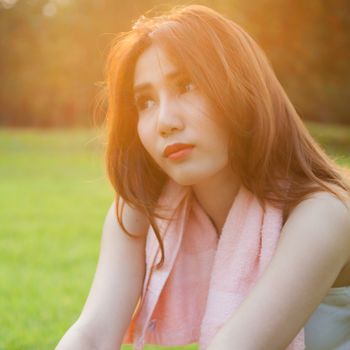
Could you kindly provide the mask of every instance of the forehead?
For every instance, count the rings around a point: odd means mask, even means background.
[[[171,60],[167,52],[163,48],[155,44],[153,44],[145,50],[139,57],[136,63],[134,73],[134,83],[133,81],[134,91],[135,91],[141,86],[147,84],[154,84],[158,82],[163,79],[170,78],[180,71],[179,66],[172,60]]]

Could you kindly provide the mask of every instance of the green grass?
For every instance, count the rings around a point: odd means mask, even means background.
[[[64,331],[78,316],[92,280],[97,258],[101,227],[107,208],[114,197],[104,175],[103,162],[97,140],[93,140],[94,135],[93,131],[48,131],[7,129],[0,131],[0,205],[1,209],[0,262],[0,308],[1,312],[0,331],[0,349],[53,349]]]
[[[0,242],[0,308],[1,312],[0,329],[0,350],[28,350],[53,349],[64,333],[78,317],[87,296],[94,274],[99,251],[100,237],[105,214],[113,199],[113,193],[105,174],[103,160],[103,142],[96,130],[62,130],[0,129],[0,221],[1,225]],[[322,141],[331,154],[337,156],[340,162],[350,166],[350,128],[327,127],[314,124],[309,124],[311,132]],[[193,344],[181,349],[195,350],[197,345]],[[166,349],[163,347],[149,346],[144,349]],[[124,345],[125,350],[132,348]]]

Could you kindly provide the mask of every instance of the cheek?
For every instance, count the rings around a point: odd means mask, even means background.
[[[154,138],[151,133],[150,130],[150,128],[145,125],[141,122],[139,122],[137,126],[137,131],[141,144],[143,145],[147,152],[151,154],[152,156],[153,145],[152,141]]]
[[[230,135],[227,129],[224,128],[211,121],[211,122],[206,125],[206,133],[207,141],[210,147],[217,152],[221,152],[226,153],[228,150]]]
[[[143,123],[139,121],[137,125],[137,133],[140,140],[144,147],[147,139],[147,132],[144,126],[143,127]]]

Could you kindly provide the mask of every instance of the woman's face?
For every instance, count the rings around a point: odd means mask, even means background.
[[[228,152],[229,130],[219,125],[216,116],[211,113],[209,104],[199,90],[169,58],[164,50],[159,46],[153,44],[142,53],[136,63],[134,75],[134,94],[135,104],[138,111],[138,120],[137,129],[140,140],[146,150],[163,171],[176,182],[182,185],[193,185],[209,178],[231,172],[228,163]],[[170,147],[168,152],[176,152],[165,155],[164,151],[167,147],[178,143],[188,145],[185,149]]]

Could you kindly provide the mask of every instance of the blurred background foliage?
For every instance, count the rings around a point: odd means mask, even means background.
[[[193,3],[188,1],[54,0],[0,0],[0,190],[1,226],[0,243],[0,307],[2,318],[0,324],[0,349],[18,350],[53,349],[65,332],[78,317],[87,296],[95,271],[103,222],[108,208],[113,200],[113,193],[107,179],[103,162],[104,130],[91,128],[102,121],[93,119],[94,108],[103,78],[103,68],[108,48],[116,33],[130,29],[132,22],[151,8],[166,9],[178,4]],[[245,28],[264,50],[271,62],[279,79],[311,133],[331,157],[350,168],[350,120],[348,104],[350,94],[350,0],[218,0],[194,2],[209,6],[223,13]],[[8,126],[37,128],[7,128]],[[63,130],[59,127],[71,127]]]
[[[159,1],[145,0],[131,1],[109,0],[0,0],[0,74],[1,78],[0,95],[0,126],[34,126],[38,127],[75,126],[94,126],[93,111],[100,85],[103,78],[103,67],[109,44],[116,33],[129,30],[133,20],[151,8],[167,9],[174,5],[194,3],[189,1]],[[267,54],[278,77],[302,118],[312,121],[350,124],[348,103],[350,96],[350,2],[346,0],[219,0],[215,1],[194,1],[218,10],[237,22],[257,41]]]

